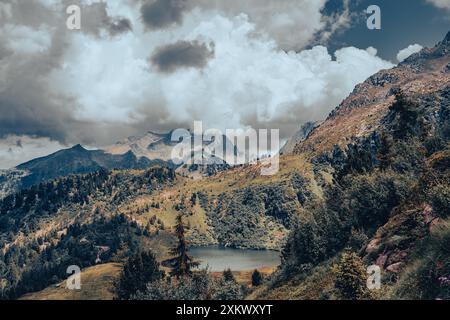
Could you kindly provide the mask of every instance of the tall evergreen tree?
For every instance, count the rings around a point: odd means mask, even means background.
[[[395,119],[393,126],[393,135],[395,139],[400,140],[414,135],[418,133],[422,126],[422,122],[420,118],[421,114],[418,105],[407,98],[405,94],[402,90],[398,90],[395,94],[395,101],[390,108],[390,111],[394,113]]]
[[[174,257],[174,263],[171,270],[170,275],[178,278],[185,275],[190,275],[192,272],[192,268],[198,267],[199,263],[193,260],[193,259],[188,253],[188,246],[187,242],[185,238],[185,227],[183,221],[183,215],[179,214],[176,219],[177,223],[175,228],[175,232],[178,240],[175,246],[171,249],[171,253]]]
[[[346,248],[338,264],[334,266],[334,271],[336,278],[335,283],[335,287],[338,297],[345,300],[360,300],[368,298],[368,292],[366,286],[367,277],[366,268],[361,258],[354,252]]]

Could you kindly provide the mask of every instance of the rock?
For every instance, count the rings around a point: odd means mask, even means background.
[[[430,205],[426,205],[426,206],[422,214],[424,218],[424,220],[427,225],[431,223],[436,217],[434,216],[432,207]]]
[[[389,257],[387,261],[388,264],[391,265],[399,262],[403,262],[406,257],[407,257],[408,253],[405,251],[398,251],[389,255]]]
[[[377,252],[379,250],[381,242],[381,239],[376,238],[376,239],[371,240],[367,246],[366,251],[368,254]]]
[[[399,273],[401,269],[404,265],[404,263],[403,262],[399,262],[394,264],[389,265],[386,269],[386,271],[393,273]]]
[[[388,256],[384,254],[383,254],[379,256],[375,263],[377,265],[381,268],[384,268],[385,265],[387,260]]]

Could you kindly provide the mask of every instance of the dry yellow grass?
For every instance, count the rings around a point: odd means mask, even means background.
[[[70,290],[66,288],[66,282],[64,281],[56,285],[51,286],[39,292],[27,294],[19,300],[113,300],[113,284],[120,274],[121,270],[121,264],[117,263],[109,263],[105,264],[99,265],[83,270],[81,274],[81,290]]]

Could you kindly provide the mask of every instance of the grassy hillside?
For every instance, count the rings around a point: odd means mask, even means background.
[[[114,295],[113,291],[114,283],[120,275],[121,265],[117,263],[109,263],[87,268],[81,273],[81,282],[82,280],[81,290],[70,290],[66,288],[66,282],[64,281],[53,285],[39,292],[26,294],[19,299],[24,300],[109,300],[113,299]]]

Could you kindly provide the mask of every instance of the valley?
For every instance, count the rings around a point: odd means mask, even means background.
[[[221,246],[234,250],[272,250],[281,255],[280,265],[274,262],[262,269],[264,277],[249,283],[254,264],[234,272],[235,282],[226,280],[230,275],[220,273],[223,261],[209,273],[200,269],[181,281],[177,278],[168,282],[158,278],[133,298],[146,299],[170,297],[181,287],[179,298],[323,299],[449,299],[450,289],[440,280],[450,274],[450,171],[450,33],[435,47],[416,53],[395,68],[381,71],[361,84],[319,125],[306,134],[294,137],[297,144],[280,157],[279,172],[272,176],[260,176],[260,165],[242,165],[209,174],[194,174],[186,167],[177,168],[137,157],[131,151],[121,156],[98,151],[93,154],[78,146],[72,149],[68,160],[66,151],[27,163],[17,169],[35,169],[37,184],[24,182],[27,187],[6,195],[0,203],[0,292],[2,298],[83,299],[114,298],[110,290],[123,265],[141,251],[151,251],[165,273],[173,268],[173,249],[180,239],[180,219],[185,226],[181,232],[189,247]],[[89,284],[82,292],[64,293],[61,289],[69,265],[80,265]],[[382,272],[383,289],[372,293],[365,289],[366,267],[377,264]],[[59,176],[47,176],[48,163],[62,166]],[[117,166],[116,157],[132,159],[132,165]],[[205,292],[195,292],[197,282],[207,282]],[[348,283],[349,271],[357,280],[358,286]],[[90,166],[74,166],[73,157]]]

